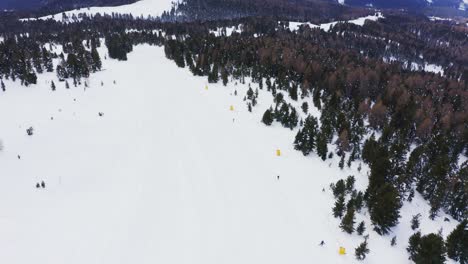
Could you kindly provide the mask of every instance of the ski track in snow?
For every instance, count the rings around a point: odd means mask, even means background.
[[[86,91],[83,85],[68,90],[56,79],[55,72],[38,75],[38,85],[24,87],[6,80],[7,92],[0,92],[0,138],[6,147],[0,153],[0,263],[18,264],[35,263],[53,264],[178,263],[295,263],[410,263],[405,250],[409,236],[413,233],[410,229],[411,216],[420,212],[422,233],[436,232],[442,226],[445,237],[455,226],[455,221],[443,222],[441,217],[432,222],[426,217],[430,206],[418,195],[402,208],[401,224],[394,230],[399,244],[390,248],[390,240],[393,235],[382,237],[371,231],[370,221],[365,219],[371,254],[362,262],[355,260],[354,249],[363,240],[362,236],[345,234],[338,228],[340,220],[332,217],[333,196],[328,185],[351,174],[356,176],[357,190],[364,190],[367,183],[367,167],[358,173],[356,164],[342,171],[337,168],[338,160],[321,161],[315,154],[305,157],[293,148],[294,132],[277,124],[269,128],[260,123],[261,116],[273,101],[270,93],[260,89],[259,103],[250,114],[242,100],[248,87],[231,83],[226,88],[220,84],[209,85],[205,91],[206,79],[192,76],[188,69],[181,69],[165,58],[163,48],[146,45],[135,46],[126,63],[104,58],[105,48],[100,48],[104,70],[91,76]],[[36,190],[35,183],[45,179],[46,189]],[[356,224],[368,217],[365,210],[356,218]],[[25,131],[31,125],[35,130],[34,136],[27,136]],[[338,255],[339,246],[346,247],[346,256]],[[53,78],[57,87],[55,92],[50,91],[50,82]],[[281,149],[282,157],[275,156],[276,149]],[[325,241],[325,247],[318,246],[321,240]]]

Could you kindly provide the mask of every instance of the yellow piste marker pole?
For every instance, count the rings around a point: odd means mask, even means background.
[[[234,111],[234,106],[232,104],[230,107],[230,111]]]
[[[276,156],[279,156],[277,157],[281,156],[281,151],[282,150],[278,149],[276,151]]]
[[[208,86],[206,84],[205,86],[205,90],[208,90]]]
[[[344,247],[340,247],[339,250],[339,254],[341,255],[345,255],[346,253],[346,251]]]

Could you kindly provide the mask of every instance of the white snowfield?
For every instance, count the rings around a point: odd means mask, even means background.
[[[316,25],[311,23],[305,22],[296,22],[290,21],[289,23],[289,27],[291,31],[293,31],[297,30],[303,25],[307,25],[311,28],[320,28],[328,32],[335,25],[339,23],[347,23],[354,24],[359,26],[363,26],[366,20],[376,21],[379,19],[384,18],[384,17],[381,12],[377,12],[375,15],[371,15],[351,20],[345,21],[338,21]]]
[[[315,154],[305,157],[293,148],[294,131],[275,125],[268,127],[260,123],[261,116],[273,101],[268,91],[260,90],[259,103],[250,114],[243,100],[248,85],[209,85],[205,91],[206,79],[192,76],[188,69],[181,69],[165,58],[163,48],[145,45],[135,47],[126,63],[104,58],[105,49],[101,48],[104,70],[91,76],[86,91],[83,84],[68,90],[56,78],[54,73],[39,75],[38,85],[24,87],[6,80],[7,92],[0,92],[0,137],[5,147],[0,153],[0,263],[17,264],[131,264],[158,263],[173,264],[267,263],[271,264],[348,263],[410,263],[405,249],[411,233],[410,224],[411,216],[421,212],[421,233],[437,232],[441,227],[445,237],[455,226],[457,221],[443,222],[443,215],[433,222],[427,218],[428,204],[417,194],[412,203],[403,206],[401,222],[392,235],[381,237],[372,231],[366,210],[356,216],[356,224],[365,219],[371,252],[363,262],[357,262],[353,251],[364,239],[356,234],[348,235],[339,229],[339,220],[332,216],[333,196],[328,185],[351,174],[357,177],[356,187],[363,191],[367,183],[367,168],[358,174],[356,164],[342,171],[337,168],[337,160],[321,161]],[[44,180],[46,189],[36,189],[35,184]],[[54,80],[58,90],[51,92],[49,80]],[[397,235],[397,246],[389,246],[393,235]],[[346,248],[347,255],[338,255],[340,245]],[[26,135],[26,129],[33,126],[33,136]],[[276,156],[276,149],[281,149],[282,156]],[[323,239],[325,246],[318,246]]]
[[[103,15],[105,14],[110,15],[114,13],[117,14],[131,14],[135,17],[141,17],[146,18],[149,16],[156,17],[161,15],[164,11],[168,11],[171,9],[173,2],[177,2],[177,0],[138,0],[140,1],[131,4],[119,6],[97,7],[84,8],[72,10],[64,12],[69,19],[68,22],[74,22],[70,20],[74,16],[78,17],[79,14],[86,14],[89,16],[93,16],[99,13],[99,14]],[[42,20],[53,19],[57,21],[62,21],[63,16],[61,15],[64,13],[59,13],[57,14],[49,15],[37,18]]]

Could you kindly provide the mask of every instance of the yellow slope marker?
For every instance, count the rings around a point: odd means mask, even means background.
[[[341,255],[345,255],[346,253],[346,251],[344,247],[340,247],[339,250],[339,254]]]

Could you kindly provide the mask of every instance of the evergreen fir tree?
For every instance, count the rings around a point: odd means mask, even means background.
[[[337,198],[342,196],[344,197],[346,189],[346,185],[344,180],[341,179],[337,181],[336,184],[332,185],[331,184],[331,188],[336,199]]]
[[[333,208],[333,213],[334,217],[339,218],[337,217],[341,218],[343,216],[343,212],[345,207],[345,200],[343,196],[339,196],[337,199]]]
[[[446,243],[447,252],[447,256],[452,259],[459,262],[461,264],[468,264],[468,220],[465,219],[448,235]]]
[[[262,118],[262,121],[265,125],[270,126],[273,122],[273,116],[271,106],[270,108],[266,110]]]
[[[421,214],[418,213],[417,215],[413,215],[411,222],[411,226],[412,230],[415,230],[419,228],[420,222],[420,218]]]
[[[352,175],[351,175],[347,177],[346,182],[346,187],[345,187],[347,192],[350,193],[354,190],[355,177]]]
[[[366,228],[365,230],[365,224],[363,220],[362,222],[360,222],[356,229],[356,232],[359,234],[357,235],[361,235],[365,232]]]
[[[324,161],[325,161],[327,157],[328,147],[326,136],[321,132],[317,134],[317,153],[320,158]]]
[[[354,205],[357,212],[360,212],[363,206],[364,200],[364,196],[362,192],[360,190],[356,195],[354,199]]]
[[[227,70],[223,67],[221,71],[221,75],[222,81],[224,86],[226,86],[228,82],[228,75]]]
[[[254,97],[254,92],[250,86],[248,90],[247,91],[247,95],[246,93],[247,99],[252,100]]]
[[[369,195],[368,201],[368,205],[371,216],[372,223],[374,224],[374,230],[381,235],[389,233],[390,228],[395,226],[398,224],[399,212],[401,205],[398,192],[394,187],[387,183],[386,183],[376,190],[375,193]]]
[[[347,211],[341,222],[340,227],[343,231],[347,233],[352,234],[354,230],[354,228],[355,220],[354,222],[355,216],[355,210],[353,206],[350,206]]]
[[[304,113],[305,114],[309,113],[308,112],[308,106],[307,102],[303,102],[302,107],[301,105],[302,110]]]
[[[295,149],[301,151],[305,157],[307,155],[315,149],[316,145],[317,122],[316,118],[309,115],[306,119],[303,128],[299,130],[296,136],[294,143]]]
[[[341,158],[339,162],[339,167],[342,171],[344,167],[345,156],[344,152],[341,156]]]
[[[420,236],[422,235],[418,232],[409,237],[409,245],[407,248],[407,250],[410,255],[410,260],[414,261],[417,264],[425,264],[429,263],[434,264],[443,264],[445,261],[445,253],[446,251],[443,239],[440,235],[436,234],[429,234],[425,236]]]
[[[95,72],[101,70],[102,64],[99,54],[95,46],[93,46],[91,51],[92,63],[92,67],[91,65],[93,72]]]
[[[355,250],[355,255],[357,260],[363,260],[367,257],[366,256],[370,251],[368,247],[367,239],[359,245]]]

